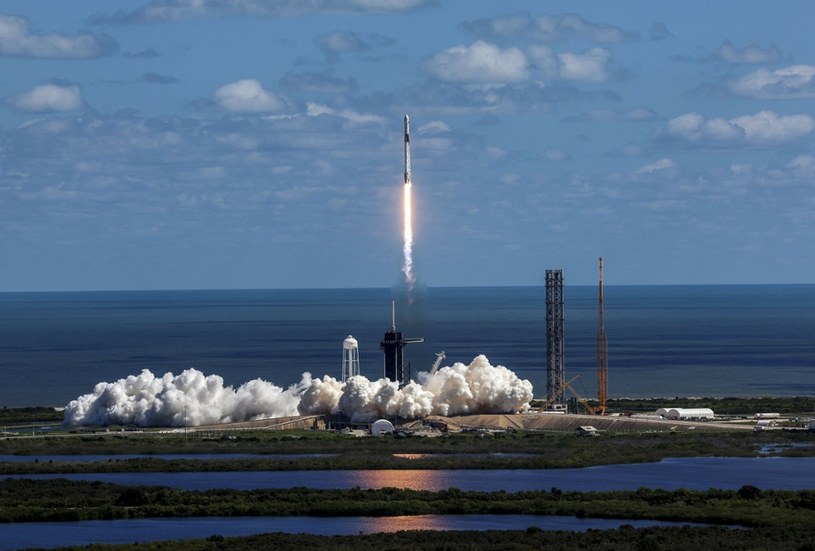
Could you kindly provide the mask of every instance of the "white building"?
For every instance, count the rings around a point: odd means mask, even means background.
[[[656,415],[657,415],[665,419],[676,420],[710,420],[714,419],[714,413],[712,409],[708,408],[669,408],[671,409],[661,408],[656,411]]]
[[[371,429],[371,434],[374,436],[380,436],[384,435],[393,434],[395,430],[393,424],[389,421],[385,419],[379,419],[372,424]]]

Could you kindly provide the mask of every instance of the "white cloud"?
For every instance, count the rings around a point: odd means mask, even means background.
[[[730,41],[726,41],[719,49],[718,56],[723,60],[729,63],[738,64],[757,64],[772,63],[778,61],[781,56],[781,52],[774,46],[764,49],[754,45],[749,45],[739,51]]]
[[[558,54],[558,59],[560,63],[560,77],[565,80],[572,80],[588,82],[602,82],[608,78],[606,67],[611,58],[611,54],[609,50],[602,48],[592,48],[581,54],[570,53],[568,52]]]
[[[815,97],[815,66],[809,65],[795,65],[772,71],[761,69],[729,82],[729,90],[736,95],[762,99],[798,99]]]
[[[557,53],[547,46],[533,45],[528,50],[529,58],[534,66],[542,72],[544,76],[548,78],[569,81],[594,82],[601,82],[607,80],[609,76],[607,69],[608,64],[611,60],[611,52],[604,48],[592,48],[582,53],[565,52]]]
[[[79,86],[73,85],[44,84],[35,87],[29,91],[18,94],[7,99],[6,103],[15,110],[22,112],[37,113],[74,111],[82,108],[84,104],[82,100]]]
[[[668,169],[675,167],[675,164],[673,160],[666,158],[664,158],[657,161],[643,166],[636,170],[636,174],[648,174]]]
[[[670,120],[667,126],[667,134],[671,137],[692,143],[719,145],[766,145],[792,142],[809,134],[815,129],[815,119],[809,115],[798,115],[780,116],[771,111],[764,111],[751,115],[746,115],[727,120],[722,118],[706,119],[698,113],[688,113]]]
[[[779,116],[771,111],[763,111],[753,115],[747,115],[731,119],[732,123],[744,129],[747,141],[762,143],[781,143],[795,140],[812,132],[815,127],[815,119],[809,115],[801,115]]]
[[[497,46],[479,40],[468,46],[458,46],[450,48],[437,54],[425,62],[425,69],[439,79],[450,82],[489,83],[501,83],[522,81],[528,78],[527,63],[526,57],[521,50],[514,48],[502,49]]]
[[[56,33],[42,34],[31,32],[29,20],[22,17],[0,15],[0,56],[11,57],[42,58],[65,58],[70,59],[93,58],[106,55],[116,50],[118,46],[112,38],[105,36],[96,36],[89,33],[82,33],[75,36],[70,36]]]
[[[244,79],[224,86],[215,91],[215,98],[218,104],[224,109],[231,112],[274,112],[282,110],[285,103],[273,93],[264,89],[258,81],[253,79]]]
[[[358,113],[350,109],[343,109],[337,110],[322,104],[312,103],[307,104],[307,115],[311,117],[316,117],[322,115],[329,115],[338,117],[344,119],[352,126],[358,126],[368,124],[383,124],[387,121],[380,116],[369,114]]]

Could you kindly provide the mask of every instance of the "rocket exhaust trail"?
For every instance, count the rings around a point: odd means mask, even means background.
[[[412,292],[415,285],[415,277],[413,270],[412,248],[413,244],[412,215],[412,188],[411,177],[410,154],[409,117],[405,114],[404,121],[404,158],[405,162],[404,183],[404,226],[403,265],[402,270],[405,276],[405,282],[408,293],[408,300],[412,303]]]

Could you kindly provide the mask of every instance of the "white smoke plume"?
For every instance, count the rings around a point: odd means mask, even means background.
[[[342,383],[328,375],[314,380],[309,373],[304,373],[300,382],[285,389],[259,379],[252,380],[235,389],[223,386],[223,379],[216,375],[205,376],[200,371],[189,369],[176,376],[169,372],[159,379],[149,371],[111,383],[98,383],[91,394],[82,395],[66,406],[64,422],[70,425],[134,424],[140,426],[183,426],[185,422],[189,426],[306,414],[339,414],[356,421],[371,421],[382,417],[414,419],[432,415],[452,415],[478,413],[514,413],[527,411],[533,395],[531,382],[520,379],[506,367],[491,365],[485,356],[479,355],[468,366],[461,363],[439,369],[435,374],[419,373],[418,382],[412,381],[400,389],[397,383],[386,379],[372,381],[362,376],[355,376]]]
[[[167,372],[163,377],[157,377],[147,369],[137,376],[132,375],[112,383],[102,382],[97,384],[92,393],[80,396],[65,407],[64,423],[70,425],[108,425],[112,424],[146,426],[182,426],[186,425],[193,426],[263,418],[296,415],[300,389],[311,383],[310,375],[305,374],[301,384],[285,390],[261,379],[252,380],[235,389],[224,385],[223,378],[217,375],[206,376],[196,369],[187,369],[177,376]]]

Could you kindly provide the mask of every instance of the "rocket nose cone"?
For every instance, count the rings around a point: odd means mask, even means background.
[[[406,124],[409,123],[409,116],[406,114],[405,113],[404,120],[404,121]]]

